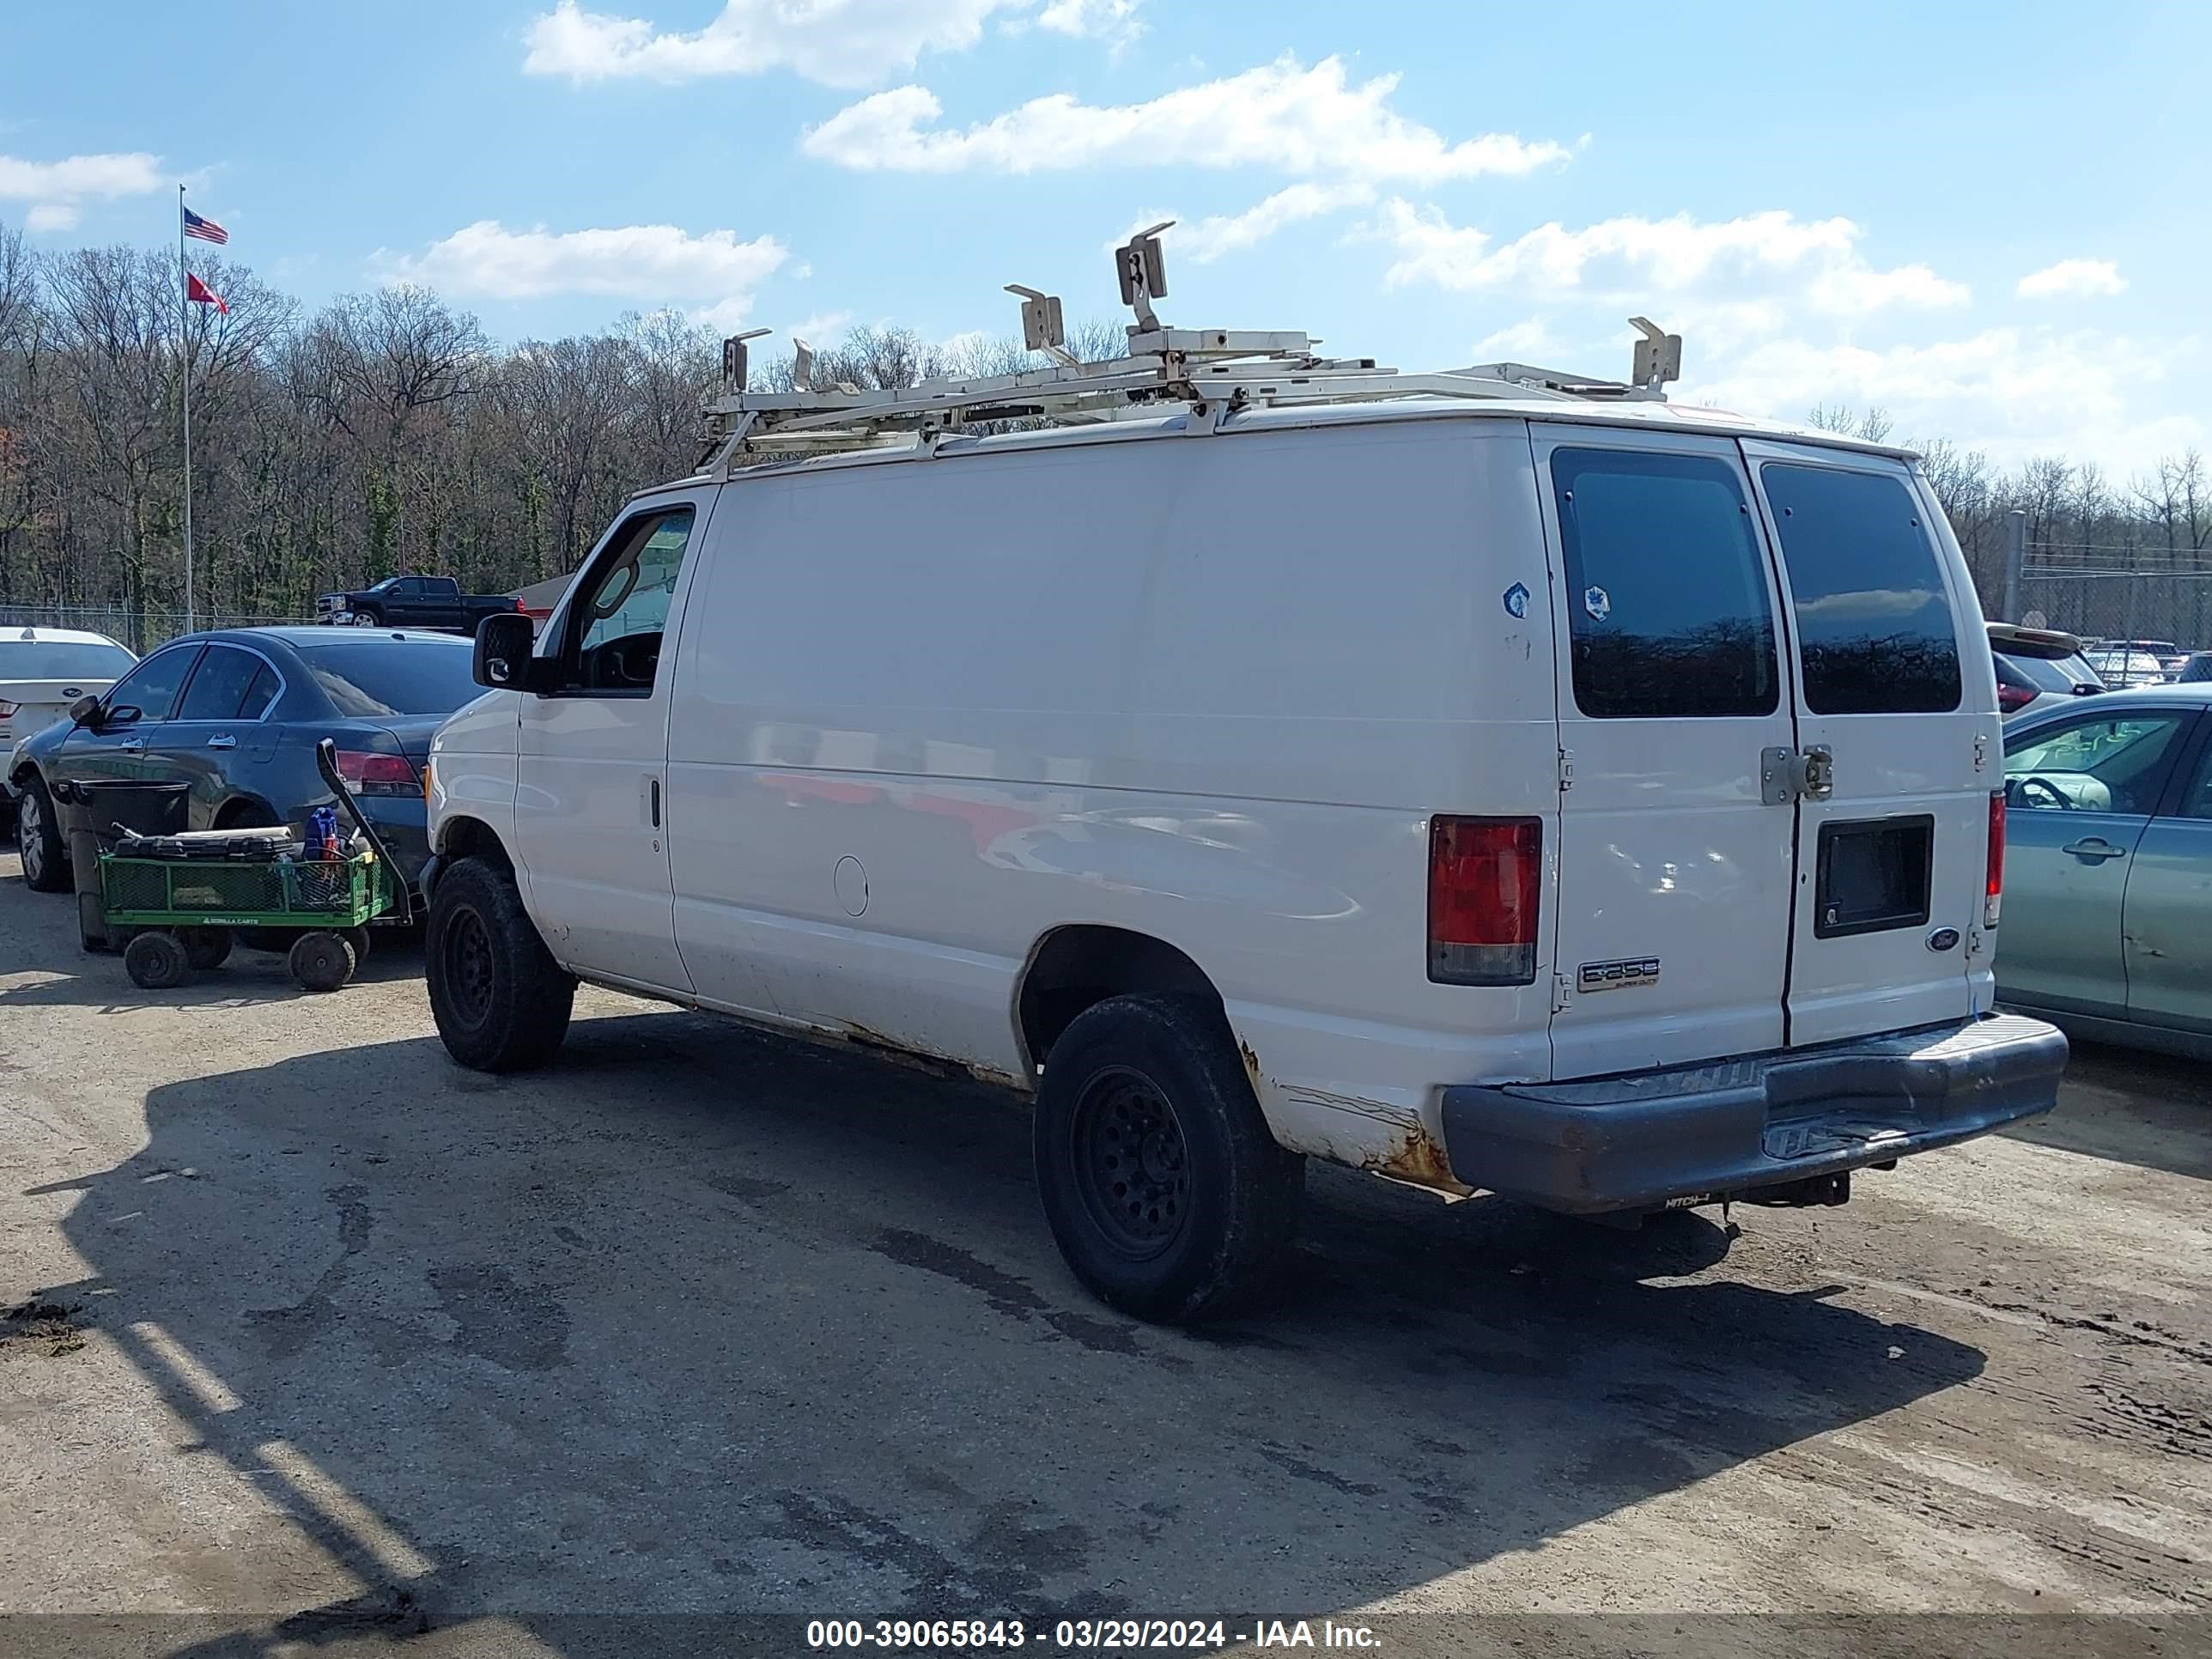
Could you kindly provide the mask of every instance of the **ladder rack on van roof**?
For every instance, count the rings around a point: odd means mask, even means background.
[[[1611,381],[1505,362],[1439,373],[1401,374],[1367,358],[1324,358],[1302,331],[1179,330],[1159,321],[1150,301],[1166,293],[1161,234],[1171,221],[1137,234],[1115,252],[1122,299],[1136,313],[1123,357],[1083,362],[1066,351],[1060,299],[1018,285],[1026,346],[1052,359],[1048,367],[987,377],[935,379],[898,389],[812,388],[812,351],[798,341],[791,392],[750,391],[746,342],[770,331],[757,329],[724,341],[721,389],[702,400],[702,468],[720,477],[745,454],[793,456],[898,447],[931,447],[940,437],[982,423],[1018,421],[1051,426],[1093,423],[1161,411],[1160,405],[1181,404],[1210,428],[1229,414],[1256,406],[1284,407],[1415,397],[1478,399],[1664,400],[1663,384],[1680,376],[1681,340],[1640,317],[1631,381]]]

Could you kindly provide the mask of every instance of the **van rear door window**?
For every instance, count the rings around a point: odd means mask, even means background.
[[[1899,477],[1822,466],[1769,463],[1761,467],[1761,482],[1775,518],[1793,595],[1806,708],[1820,714],[1949,711],[1958,708],[1963,690],[1954,613],[1932,537],[1916,498]]]
[[[1776,635],[1760,543],[1737,472],[1718,458],[1673,453],[1561,448],[1553,454],[1552,467],[1569,589],[1567,597],[1575,698],[1581,713],[1593,718],[1711,718],[1769,714],[1779,706]]]

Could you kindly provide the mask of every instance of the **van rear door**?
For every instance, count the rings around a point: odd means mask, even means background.
[[[1973,971],[1988,968],[1983,916],[1991,824],[1990,790],[2002,785],[2002,739],[1982,621],[1936,503],[1902,462],[1824,447],[1746,441],[1741,447],[1780,564],[1791,650],[1799,763],[1796,770],[1796,889],[1788,1004],[1788,1042],[1794,1047],[1965,1018],[1974,1012]]]
[[[1562,783],[1554,919],[1553,1076],[1584,1077],[1782,1048],[1791,927],[1795,812],[1767,789],[1762,757],[1795,750],[1793,699],[1782,647],[1783,604],[1743,457],[1733,439],[1564,424],[1531,426],[1552,571]]]

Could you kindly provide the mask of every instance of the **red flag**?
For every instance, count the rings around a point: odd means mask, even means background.
[[[190,302],[212,304],[220,313],[227,315],[228,307],[223,299],[204,283],[196,275],[187,272],[186,300]]]

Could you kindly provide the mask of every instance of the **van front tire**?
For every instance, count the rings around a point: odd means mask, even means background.
[[[576,981],[553,960],[525,908],[511,874],[483,859],[471,857],[451,865],[438,882],[428,914],[425,940],[426,980],[435,1024],[448,1053],[462,1065],[484,1072],[506,1073],[533,1069],[551,1061],[562,1043],[571,1018]]]
[[[1071,1268],[1096,1296],[1127,1314],[1162,1323],[1196,1322],[1252,1301],[1273,1283],[1293,1236],[1304,1188],[1304,1159],[1273,1141],[1218,1011],[1190,998],[1137,994],[1104,1000],[1080,1015],[1053,1044],[1036,1097],[1033,1148],[1041,1196],[1049,1224]]]

